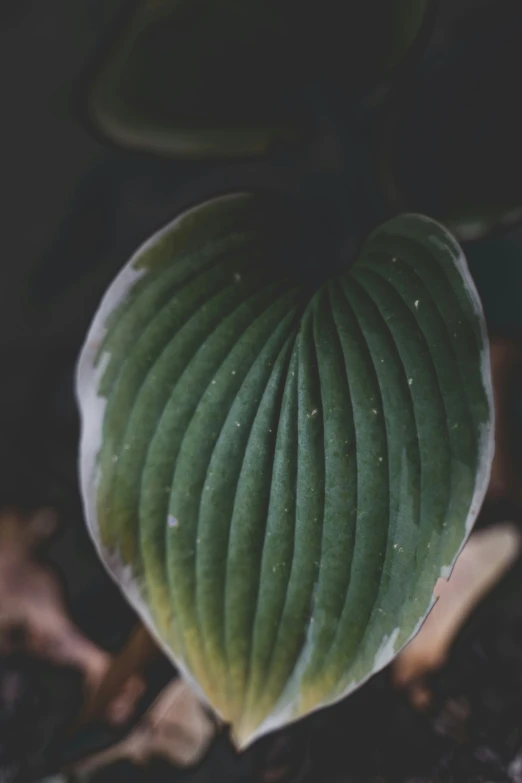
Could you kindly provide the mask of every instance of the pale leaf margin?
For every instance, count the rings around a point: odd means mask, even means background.
[[[107,321],[122,304],[138,281],[147,274],[147,266],[140,263],[150,250],[164,237],[213,203],[240,200],[253,194],[240,192],[215,198],[185,211],[142,244],[108,287],[90,327],[78,361],[76,373],[76,395],[80,411],[81,429],[79,460],[80,482],[84,513],[88,529],[99,556],[107,571],[167,657],[173,661],[199,698],[215,712],[207,697],[181,660],[177,659],[168,645],[158,632],[149,609],[143,599],[130,566],[123,564],[115,552],[108,552],[101,543],[96,512],[96,491],[100,477],[97,465],[97,458],[101,448],[106,399],[98,394],[100,383],[110,360],[110,354],[104,353],[97,362],[99,348],[105,335]],[[489,345],[486,323],[481,303],[462,250],[450,232],[431,218],[415,215],[418,220],[426,222],[427,228],[435,226],[445,238],[445,244],[441,246],[439,237],[434,234],[428,237],[438,251],[449,252],[464,282],[481,329],[482,343],[481,375],[491,417],[482,427],[479,439],[479,464],[476,475],[474,492],[460,548],[451,562],[441,568],[439,577],[447,581],[472,530],[488,488],[495,447],[494,432],[495,419]],[[371,672],[360,681],[350,684],[337,698],[315,705],[314,712],[344,699],[390,663],[403,648],[416,636],[438,599],[433,595],[429,609],[400,649],[394,649],[399,628],[384,640],[376,656]],[[294,715],[294,704],[290,703],[285,707],[275,710],[242,745],[242,750],[262,736],[303,717]]]

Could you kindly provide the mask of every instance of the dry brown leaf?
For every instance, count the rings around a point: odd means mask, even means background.
[[[150,758],[160,757],[177,766],[189,766],[197,763],[205,753],[216,731],[216,726],[186,682],[180,679],[167,686],[138,725],[125,739],[108,749],[78,762],[74,767],[74,772],[78,774],[87,774],[120,760],[126,759],[138,764],[145,764]]]
[[[114,656],[111,663],[98,687],[92,691],[83,708],[74,728],[75,730],[99,718],[108,711],[113,723],[123,722],[127,715],[126,703],[129,695],[129,688],[139,680],[133,676],[139,672],[145,664],[158,654],[158,648],[143,625],[139,624],[134,630],[129,639],[120,652]],[[136,699],[142,693],[136,693]]]
[[[412,699],[420,709],[429,701],[429,694],[420,682],[423,676],[442,665],[459,630],[474,608],[499,580],[515,561],[521,549],[521,533],[513,524],[506,523],[474,533],[460,554],[449,580],[438,579],[434,592],[438,600],[418,634],[397,657],[392,667],[394,683],[401,687],[411,687]]]
[[[419,633],[398,657],[393,666],[393,676],[397,685],[409,687],[412,699],[419,708],[426,706],[430,699],[429,691],[422,683],[423,676],[442,665],[460,628],[479,601],[511,566],[520,550],[520,532],[512,525],[499,525],[494,528],[475,533],[467,543],[459,558],[449,581],[439,580],[434,591],[438,601]],[[513,429],[511,425],[511,397],[515,373],[522,368],[522,347],[518,342],[503,338],[496,338],[491,341],[491,360],[496,422],[495,431],[495,452],[487,498],[489,502],[509,501],[516,507],[522,507],[522,482],[513,459]]]
[[[57,518],[53,509],[43,509],[27,517],[17,510],[7,509],[0,513],[0,655],[22,650],[55,663],[75,667],[84,673],[88,692],[93,692],[99,687],[111,665],[112,656],[93,644],[69,619],[60,581],[53,569],[39,559],[35,551],[36,546],[50,536],[57,527]],[[126,721],[133,713],[136,702],[145,687],[140,677],[128,678],[118,698],[118,706],[115,716],[107,715],[114,722]]]

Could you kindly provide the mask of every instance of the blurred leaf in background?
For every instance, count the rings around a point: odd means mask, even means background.
[[[519,106],[520,76],[522,72],[522,4],[517,0],[490,1],[476,3],[454,22],[450,35],[444,38],[413,76],[411,85],[379,121],[381,173],[392,204],[399,211],[405,209],[422,212],[440,219],[462,240],[479,239],[495,229],[512,225],[522,219],[522,113]]]
[[[96,77],[91,97],[92,118],[106,134],[124,145],[181,157],[238,156],[263,153],[274,139],[293,141],[313,133],[315,116],[309,88],[325,79],[336,84],[346,95],[370,84],[401,62],[420,34],[432,3],[428,0],[367,0],[345,4],[330,0],[214,0],[140,0],[117,37]]]

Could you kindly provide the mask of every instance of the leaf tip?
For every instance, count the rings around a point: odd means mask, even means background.
[[[245,720],[241,720],[238,724],[232,724],[230,731],[230,738],[235,748],[239,752],[243,752],[251,745],[254,739],[258,736],[257,733],[258,726],[253,727],[249,721]]]

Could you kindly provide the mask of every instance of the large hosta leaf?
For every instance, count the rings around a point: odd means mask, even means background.
[[[447,575],[478,511],[486,486],[493,445],[488,353],[481,308],[458,246],[445,230],[427,218],[405,214],[374,231],[355,266],[335,270],[304,235],[305,228],[279,205],[259,196],[237,195],[212,200],[183,215],[140,249],[111,286],[94,321],[79,364],[78,391],[82,414],[81,475],[87,521],[105,564],[170,655],[224,719],[231,722],[239,744],[342,697],[384,666],[415,632],[431,605],[433,587],[439,575]]]
[[[309,92],[310,86],[325,77],[347,91],[368,84],[402,60],[423,29],[432,0],[362,0],[346,5],[333,0],[187,0],[140,0],[123,30],[118,35],[95,80],[91,103],[95,120],[105,132],[122,144],[177,156],[240,155],[261,153],[275,139],[293,140],[309,133],[314,123]]]

